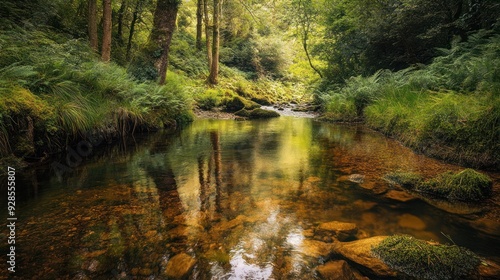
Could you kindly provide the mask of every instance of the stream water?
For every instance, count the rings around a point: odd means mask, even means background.
[[[308,254],[307,240],[315,238],[313,229],[320,223],[334,221],[355,223],[359,227],[358,238],[395,234],[409,234],[418,238],[462,245],[483,256],[498,260],[500,247],[498,205],[494,200],[478,205],[452,205],[448,203],[412,198],[383,179],[384,174],[394,171],[417,172],[429,177],[444,171],[462,169],[414,153],[397,142],[361,126],[350,126],[321,123],[305,118],[282,117],[275,119],[258,121],[198,120],[179,132],[141,135],[126,145],[116,145],[112,148],[96,151],[63,175],[61,181],[47,166],[17,173],[16,273],[8,275],[13,279],[164,279],[167,262],[177,254],[184,253],[196,260],[191,279],[316,279],[314,268],[324,260]],[[3,260],[8,252],[6,230],[1,230],[0,245]],[[2,260],[0,278],[6,277],[6,262]],[[489,174],[495,179],[495,191],[499,185],[499,174]],[[0,220],[6,221],[6,209],[1,209]],[[2,199],[6,191],[6,184],[2,184]]]

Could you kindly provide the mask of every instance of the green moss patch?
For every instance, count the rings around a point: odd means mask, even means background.
[[[231,112],[236,112],[243,109],[252,110],[260,107],[260,105],[252,101],[250,101],[242,97],[238,96],[234,96],[225,103],[225,107],[226,111]]]
[[[419,185],[423,180],[422,176],[418,174],[409,172],[393,172],[385,175],[384,178],[385,179],[389,181],[400,185],[403,187],[408,188],[412,188],[415,186]]]
[[[407,189],[425,194],[430,196],[452,200],[469,201],[478,201],[483,200],[491,196],[492,192],[492,182],[489,177],[472,169],[466,169],[457,173],[451,172],[445,172],[425,182],[420,175],[414,173],[400,172],[387,173],[383,178],[390,182],[398,184]]]
[[[450,199],[466,201],[479,201],[491,196],[492,190],[492,181],[485,175],[470,169],[466,169],[457,173],[450,172],[442,173],[435,178],[418,185],[415,190],[425,193]]]
[[[259,108],[251,110],[242,109],[236,112],[235,111],[235,115],[251,119],[261,119],[278,117],[281,115],[280,114],[274,111]]]
[[[387,238],[378,245],[372,249],[372,253],[393,269],[414,277],[421,279],[441,280],[452,279],[464,279],[476,272],[480,261],[477,255],[467,249],[454,245],[454,246],[430,243],[407,236],[396,235]]]

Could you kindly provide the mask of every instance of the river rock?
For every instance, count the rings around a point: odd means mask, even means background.
[[[301,246],[300,245],[300,250],[304,255],[315,258],[326,257],[332,252],[332,244],[327,243],[315,240],[305,239],[304,241],[303,239]]]
[[[227,221],[223,221],[214,226],[214,229],[218,231],[226,231],[234,228],[244,223],[247,219],[247,217],[243,215],[238,215],[237,217],[231,220]]]
[[[342,260],[337,261],[330,261],[323,265],[318,266],[316,269],[321,278],[327,280],[356,280],[367,279],[356,272],[348,265],[346,261]]]
[[[480,264],[479,269],[479,273],[481,277],[481,279],[500,279],[500,266],[499,264],[489,260],[484,260],[482,264]]]
[[[413,215],[409,214],[403,214],[398,217],[398,225],[405,228],[408,228],[416,230],[423,230],[427,227],[426,226],[425,222],[419,218]]]
[[[390,277],[394,277],[398,274],[379,259],[373,256],[371,252],[371,248],[377,246],[381,242],[388,237],[386,236],[378,236],[350,242],[338,242],[333,244],[333,248],[335,252],[341,255],[345,258],[363,267],[364,269],[359,268],[362,272],[365,271],[370,274],[379,278]]]
[[[180,253],[171,258],[168,262],[165,269],[165,275],[170,278],[179,279],[186,278],[191,272],[193,268],[196,263],[195,259],[185,253]]]
[[[408,193],[404,191],[391,190],[385,194],[385,197],[390,199],[402,202],[406,202],[417,199],[417,198]]]
[[[360,184],[364,182],[365,176],[366,175],[357,174],[353,174],[349,176],[348,180],[352,182]]]
[[[358,231],[356,224],[336,221],[331,221],[333,222],[328,222],[320,224],[317,228],[315,232],[316,236],[322,239],[325,237],[333,237],[341,241],[345,241],[354,237]]]

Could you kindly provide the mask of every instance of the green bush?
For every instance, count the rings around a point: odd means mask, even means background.
[[[372,253],[383,261],[390,267],[396,270],[418,279],[440,280],[455,279],[467,279],[476,273],[480,261],[479,257],[472,252],[464,248],[454,245],[450,246],[427,242],[408,236],[395,235],[389,237],[384,240],[377,246],[372,249]]]
[[[221,95],[219,91],[215,89],[207,89],[204,93],[199,96],[198,95],[195,99],[197,103],[198,107],[204,110],[210,110],[220,105],[221,103]]]

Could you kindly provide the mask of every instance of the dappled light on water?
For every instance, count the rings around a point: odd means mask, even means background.
[[[266,121],[199,120],[175,135],[161,133],[145,136],[132,145],[95,156],[59,181],[43,169],[21,178],[28,188],[37,188],[37,193],[25,191],[20,212],[19,239],[20,245],[18,279],[124,279],[128,277],[164,279],[176,273],[199,279],[303,279],[318,278],[314,268],[331,256],[321,244],[332,244],[332,238],[318,229],[334,221],[355,224],[359,230],[345,237],[345,241],[373,236],[403,233],[422,239],[449,242],[442,232],[455,242],[485,256],[496,257],[499,222],[482,215],[493,210],[489,204],[464,207],[424,200],[395,187],[382,178],[386,173],[395,171],[416,172],[428,178],[444,171],[461,169],[413,153],[399,144],[361,126],[347,126],[319,123],[309,119],[283,117]]]

